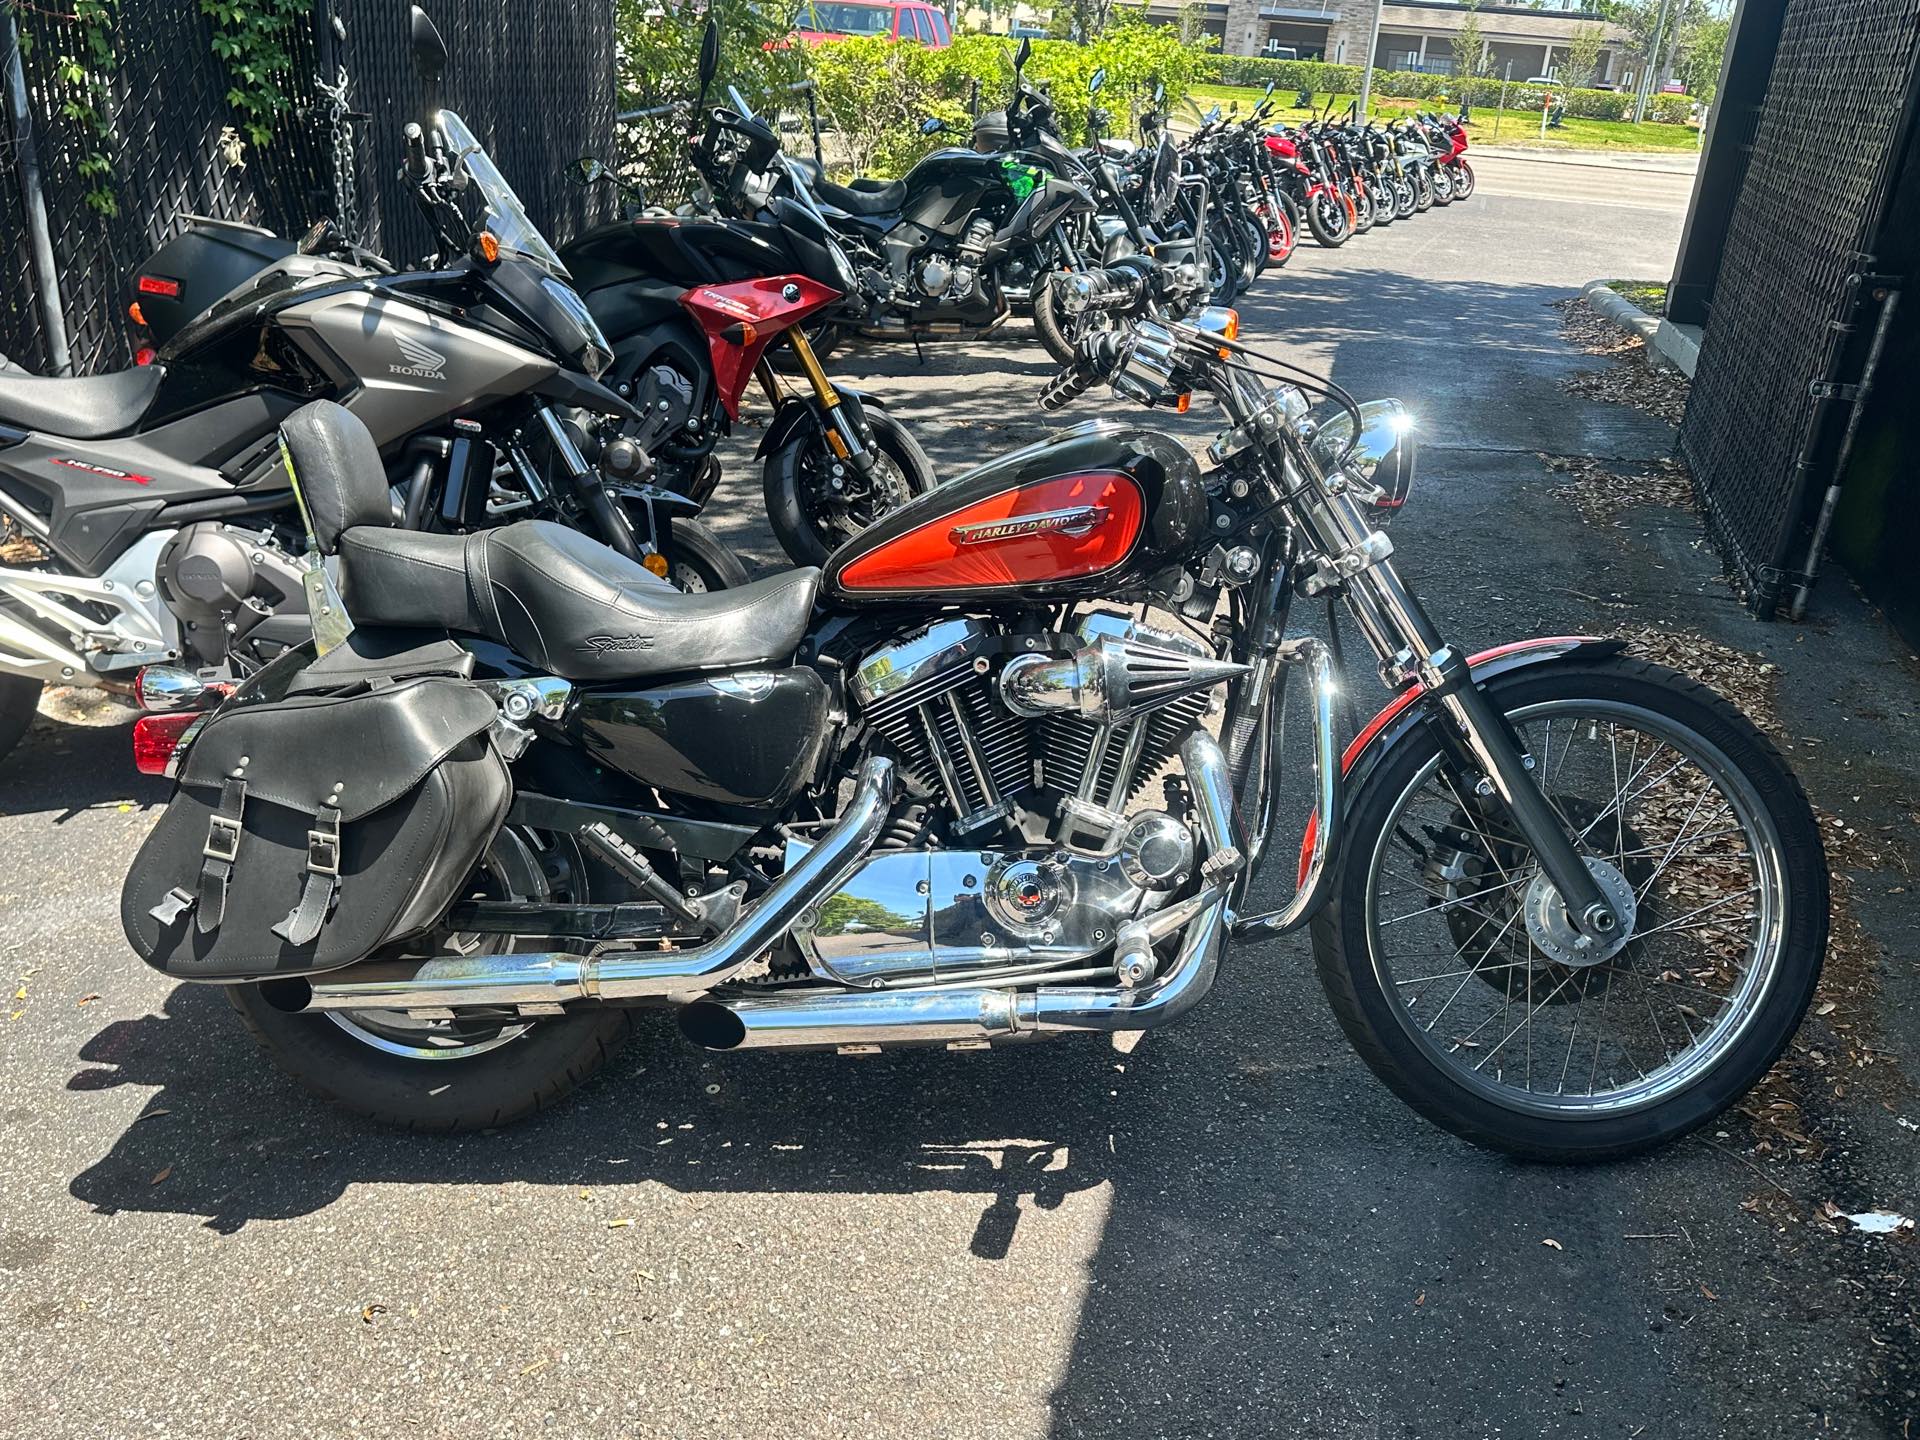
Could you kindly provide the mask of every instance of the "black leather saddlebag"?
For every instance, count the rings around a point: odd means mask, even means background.
[[[427,678],[344,694],[302,695],[230,709],[210,718],[187,752],[175,797],[138,854],[122,894],[122,921],[129,940],[147,962],[176,978],[205,981],[308,974],[352,964],[383,945],[426,930],[441,917],[489,846],[512,800],[509,774],[488,733],[498,713],[490,697],[461,680]]]

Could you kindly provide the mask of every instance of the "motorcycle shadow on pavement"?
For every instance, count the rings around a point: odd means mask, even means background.
[[[958,1193],[980,1195],[984,1207],[969,1248],[984,1260],[1005,1258],[1023,1207],[1045,1211],[1110,1178],[1115,1138],[1141,1070],[1100,1037],[1075,1037],[983,1055],[906,1050],[852,1060],[829,1054],[710,1055],[688,1046],[665,1015],[642,1015],[635,1037],[600,1077],[553,1111],[506,1130],[459,1136],[403,1135],[334,1111],[269,1068],[214,987],[178,986],[158,1013],[110,1024],[83,1044],[70,1092],[137,1086],[154,1091],[106,1155],[71,1181],[70,1192],[98,1213],[165,1212],[204,1217],[207,1227],[228,1234],[255,1219],[284,1220],[312,1214],[360,1183],[491,1185],[514,1182],[586,1188],[654,1181],[688,1193]]]
[[[55,824],[63,824],[89,809],[127,804],[143,810],[165,803],[170,782],[137,773],[131,761],[131,728],[136,712],[109,700],[101,705],[90,705],[72,720],[42,713],[14,751],[0,760],[0,816],[48,815]]]

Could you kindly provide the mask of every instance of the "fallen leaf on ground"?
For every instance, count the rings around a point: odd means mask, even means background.
[[[611,1219],[606,1222],[607,1228],[622,1228],[632,1226],[632,1218],[622,1217],[620,1218]]]
[[[83,1006],[102,999],[98,993],[90,993],[81,997],[77,1002],[77,1006]]]
[[[545,1367],[551,1363],[551,1357],[545,1357],[529,1364],[519,1372],[522,1377],[530,1375]]]
[[[1541,1245],[1560,1251],[1564,1249],[1562,1243],[1556,1239],[1549,1237],[1541,1241]]]
[[[168,1179],[173,1171],[174,1166],[168,1165],[152,1176],[149,1182],[150,1185],[159,1185]]]
[[[381,1314],[387,1313],[388,1307],[379,1303],[371,1303],[364,1305],[360,1314],[363,1323],[370,1325],[374,1323],[376,1317]]]

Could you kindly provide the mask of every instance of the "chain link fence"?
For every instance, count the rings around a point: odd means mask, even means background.
[[[1912,123],[1916,61],[1920,59],[1920,0],[1791,0],[1763,108],[1752,137],[1752,156],[1733,215],[1681,441],[1708,519],[1755,613],[1768,619],[1803,577],[1812,508],[1832,466],[1833,423],[1847,400],[1846,379],[1856,360],[1875,242],[1888,206],[1896,163]]]
[[[407,7],[396,0],[316,0],[312,26],[299,30],[284,87],[293,99],[264,146],[244,141],[226,96],[231,82],[213,50],[211,24],[192,0],[119,0],[113,16],[114,63],[88,83],[74,80],[60,57],[87,55],[88,34],[62,0],[25,5],[0,0],[0,91],[11,72],[24,80],[31,129],[0,117],[0,354],[36,373],[54,369],[18,158],[27,145],[37,160],[73,373],[96,373],[132,363],[128,281],[136,265],[198,214],[258,224],[295,236],[322,215],[338,218],[356,239],[404,264],[432,245],[401,178],[402,126],[421,115],[424,97],[410,65]],[[613,0],[436,0],[429,5],[451,55],[442,98],[480,135],[539,223],[556,243],[614,214],[613,196],[569,183],[562,171],[582,153],[611,153],[613,141]],[[82,165],[96,153],[107,160],[106,175],[90,179]],[[336,86],[344,69],[347,84],[342,105]]]

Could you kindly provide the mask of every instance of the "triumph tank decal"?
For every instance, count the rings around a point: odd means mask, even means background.
[[[100,476],[145,486],[153,484],[153,477],[145,474],[130,472],[69,457],[52,457],[50,463]]]
[[[1104,504],[1070,508],[996,521],[955,526],[948,534],[955,545],[981,544],[1029,535],[1052,534],[1083,536],[1105,524],[1111,512]]]
[[[395,344],[406,364],[389,364],[389,372],[415,378],[445,380],[444,370],[448,357],[408,334],[403,332],[395,336]]]

